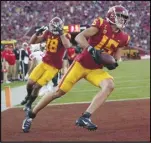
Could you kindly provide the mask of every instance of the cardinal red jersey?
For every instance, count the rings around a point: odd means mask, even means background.
[[[3,59],[5,59],[9,64],[10,65],[14,65],[16,62],[16,57],[14,53],[13,52],[13,51],[8,50],[4,50],[2,54]]]
[[[105,52],[111,55],[114,55],[118,48],[123,47],[127,45],[129,40],[130,40],[130,36],[122,31],[116,32],[118,33],[113,32],[111,26],[109,22],[104,19],[100,18],[96,18],[92,24],[91,26],[97,27],[99,30],[99,32],[93,36],[92,36],[88,39],[88,43],[95,48],[99,50],[100,49],[104,49]],[[76,60],[78,61],[86,68],[92,69],[96,69],[102,67],[102,65],[100,65],[96,64],[89,52],[88,52],[86,48],[79,56],[77,56]]]
[[[67,51],[67,56],[69,60],[74,60],[76,56],[75,49],[76,48],[68,48]]]
[[[50,65],[56,67],[54,68],[61,69],[62,67],[62,60],[64,53],[65,49],[60,38],[60,36],[54,35],[49,31],[46,31],[44,34],[44,38],[46,41],[46,53],[42,60],[44,60],[42,61]],[[66,36],[68,38],[69,38],[67,33]]]

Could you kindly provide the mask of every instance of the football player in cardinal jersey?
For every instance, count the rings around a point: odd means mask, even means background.
[[[70,41],[68,37],[68,34],[64,34],[63,28],[64,24],[62,20],[58,17],[54,17],[50,22],[48,28],[45,26],[44,26],[37,30],[35,34],[31,37],[29,44],[34,44],[46,41],[46,53],[44,57],[42,58],[42,62],[36,66],[32,72],[31,73],[28,80],[26,88],[27,88],[27,96],[25,97],[24,104],[26,104],[24,109],[26,112],[27,113],[31,108],[32,104],[35,100],[41,87],[47,84],[58,72],[62,67],[62,60],[64,53],[65,49],[71,47],[71,45]],[[25,127],[27,126],[23,124],[22,128],[26,133],[26,130],[29,130]],[[26,121],[25,119],[25,123],[26,125]],[[28,124],[28,119],[27,122]]]
[[[113,78],[108,72],[103,70],[103,66],[101,62],[100,56],[102,51],[114,56],[116,60],[119,60],[121,56],[120,52],[122,48],[123,48],[129,43],[130,36],[123,31],[123,29],[125,26],[129,17],[128,12],[122,5],[118,5],[110,8],[105,19],[100,17],[95,19],[91,26],[77,35],[75,39],[78,44],[80,44],[80,47],[84,49],[82,53],[77,56],[75,60],[69,68],[67,72],[62,79],[60,83],[57,91],[53,93],[49,93],[41,99],[39,103],[34,107],[32,111],[30,111],[28,115],[31,119],[31,120],[35,118],[37,113],[53,100],[62,96],[68,92],[73,86],[78,81],[83,78],[92,84],[100,89],[100,90],[93,99],[91,103],[84,113],[76,120],[76,125],[85,128],[89,130],[96,130],[98,126],[91,122],[90,116],[102,105],[114,89],[114,83]],[[115,69],[119,64],[115,63],[106,67],[110,70]],[[31,122],[28,124],[27,127],[31,127]]]
[[[29,57],[31,60],[30,68],[29,68],[28,72],[25,77],[25,80],[28,80],[30,74],[35,67],[42,62],[42,58],[44,57],[46,50],[45,52],[45,48],[46,44],[44,43],[40,43],[36,44],[32,44],[30,50],[31,48],[31,55],[30,53]],[[56,85],[56,78],[58,78],[58,76],[56,76],[51,80],[53,81],[50,81],[40,89],[39,94],[39,96],[42,96],[49,91],[52,91],[50,90],[54,91],[53,87],[57,86]],[[24,105],[25,100],[24,99],[21,103],[21,105]]]

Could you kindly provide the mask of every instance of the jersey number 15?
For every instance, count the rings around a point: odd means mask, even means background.
[[[116,41],[112,39],[109,39],[110,38],[105,35],[103,37],[101,41],[99,42],[100,43],[95,46],[96,49],[100,49],[103,48],[109,50],[108,53],[110,54],[112,51],[111,47],[113,45],[116,48],[120,44]],[[107,42],[107,44],[105,44]],[[107,40],[108,40],[108,43]],[[109,39],[109,40],[108,39]],[[104,44],[105,44],[105,45]]]

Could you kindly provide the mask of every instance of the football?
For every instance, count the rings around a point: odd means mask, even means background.
[[[101,53],[100,56],[100,58],[103,64],[105,65],[110,64],[114,64],[116,62],[113,56],[110,55],[106,53]]]

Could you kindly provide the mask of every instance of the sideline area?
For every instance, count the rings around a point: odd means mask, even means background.
[[[22,86],[20,86],[15,88],[11,88],[11,95],[12,107],[20,103],[22,99],[23,100],[24,99],[26,91],[26,86],[25,88],[26,85]],[[1,92],[1,112],[8,109],[6,106],[5,101],[5,94],[4,90],[2,91]]]

